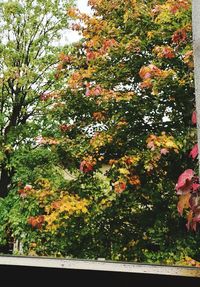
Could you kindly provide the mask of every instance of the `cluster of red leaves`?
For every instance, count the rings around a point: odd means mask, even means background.
[[[196,111],[193,111],[192,116],[192,122],[195,126],[197,123],[197,116]]]
[[[41,228],[44,223],[44,215],[41,215],[37,216],[32,216],[28,218],[28,224],[29,224],[34,228],[41,229]]]
[[[80,171],[84,172],[82,173],[87,173],[91,171],[93,171],[94,164],[91,162],[86,160],[82,160],[84,161],[81,161],[80,166]]]
[[[199,187],[200,189],[199,178],[193,173],[195,172],[191,169],[186,169],[179,177],[176,186],[177,195],[179,195],[179,200],[177,206],[178,211],[181,216],[183,215],[183,210],[185,209],[189,210],[188,214],[187,215],[187,222],[186,226],[189,231],[189,229],[196,230],[197,224],[200,220],[200,206]]]
[[[102,46],[98,51],[94,51],[90,49],[86,49],[86,56],[87,62],[88,62],[97,58],[104,55],[108,52],[110,48],[115,47],[118,45],[118,44],[115,39],[107,39],[103,41]]]
[[[141,67],[141,68],[139,72],[140,77],[144,80],[150,78],[157,76],[160,76],[162,72],[158,67],[152,64],[149,64],[151,65]]]
[[[88,87],[90,86],[87,87],[86,92],[86,96],[97,96],[101,94],[102,92],[102,90],[100,86],[98,84],[97,86],[90,88]]]
[[[121,193],[126,189],[126,182],[125,182],[121,180],[117,181],[113,184],[114,188],[114,190],[115,192],[120,194]]]
[[[168,11],[170,11],[170,13],[175,14],[180,11],[183,10],[188,10],[190,6],[190,2],[187,0],[166,0],[166,2],[165,4]],[[163,8],[163,7],[162,3],[161,5],[155,5],[155,6],[152,10],[152,14],[155,15],[161,12]]]
[[[23,198],[27,196],[30,190],[31,191],[33,189],[31,185],[27,184],[22,188],[20,190],[19,188],[18,192],[21,198],[22,197]]]
[[[178,211],[181,216],[183,215],[183,210],[186,209],[190,211],[187,214],[187,222],[186,226],[189,231],[189,229],[196,230],[197,226],[198,225],[196,224],[200,222],[200,188],[199,177],[195,175],[195,174],[194,170],[190,169],[186,169],[179,177],[177,183],[175,187],[177,195],[179,196],[179,200],[177,206]],[[193,160],[198,156],[198,144],[195,144],[189,154],[189,156],[191,156]],[[192,122],[195,126],[197,123],[197,117],[196,112],[195,110],[192,114]]]
[[[189,5],[190,7],[188,0],[171,0],[171,5],[169,7],[170,12],[174,14],[178,12],[179,11],[181,10],[179,9],[185,9],[185,10],[189,9]]]
[[[186,169],[179,177],[177,183],[175,187],[176,190],[178,195],[184,195],[192,191],[196,191],[196,183],[194,182],[195,176],[194,171],[191,169]]]
[[[168,71],[164,70],[162,70],[155,65],[154,64],[150,64],[147,66],[142,66],[139,72],[139,75],[142,80],[143,80],[140,84],[140,88],[151,88],[153,85],[153,79],[158,78],[166,78],[168,75]]]
[[[73,125],[65,124],[61,124],[59,127],[60,131],[64,133],[71,130],[73,127]]]
[[[177,32],[176,30],[172,36],[172,41],[174,44],[178,44],[178,45],[187,41],[187,32],[185,28],[180,28],[182,29],[178,29]]]
[[[161,58],[171,59],[175,57],[175,53],[173,48],[169,46],[156,46],[154,49],[154,51],[160,59]]]
[[[195,144],[189,154],[189,156],[191,156],[194,160],[198,155],[198,144]]]

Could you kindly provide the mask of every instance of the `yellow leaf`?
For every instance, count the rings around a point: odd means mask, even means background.
[[[183,214],[183,210],[189,208],[190,206],[189,200],[190,200],[191,195],[192,194],[189,193],[179,196],[179,200],[177,206],[178,211],[181,216]]]
[[[118,170],[120,174],[127,175],[131,174],[130,173],[129,170],[128,170],[125,168],[119,168]]]

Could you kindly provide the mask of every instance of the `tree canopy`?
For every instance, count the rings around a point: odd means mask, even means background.
[[[1,37],[0,46],[0,66],[1,70],[0,87],[0,108],[1,112],[0,121],[0,128],[1,132],[0,143],[1,148],[0,155],[0,168],[1,172],[0,181],[0,196],[5,197],[8,193],[10,187],[19,164],[19,154],[24,152],[24,148],[26,153],[34,146],[34,138],[48,125],[42,111],[47,108],[42,104],[42,98],[48,95],[49,92],[55,92],[59,86],[53,74],[53,69],[58,61],[58,55],[60,48],[56,43],[61,39],[63,27],[67,27],[66,6],[66,1],[1,1],[0,6],[0,15],[1,19],[0,30]]]

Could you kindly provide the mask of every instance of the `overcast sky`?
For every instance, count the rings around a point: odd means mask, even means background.
[[[88,0],[76,0],[77,5],[80,10],[86,13],[90,12],[90,10],[87,4]]]

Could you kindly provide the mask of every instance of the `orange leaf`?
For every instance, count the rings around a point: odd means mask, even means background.
[[[177,206],[178,211],[181,216],[182,216],[183,212],[183,211],[185,208],[189,208],[190,206],[189,199],[190,201],[191,193],[187,193],[187,194],[180,195],[179,200]]]

